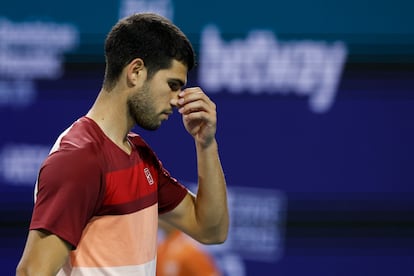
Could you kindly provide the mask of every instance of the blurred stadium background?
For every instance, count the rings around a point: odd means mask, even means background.
[[[195,46],[199,65],[189,76],[189,85],[201,85],[217,103],[219,120],[218,137],[223,164],[228,182],[232,217],[229,241],[222,245],[209,247],[226,276],[263,275],[400,275],[414,275],[413,259],[414,253],[414,123],[414,30],[413,3],[404,0],[388,1],[325,0],[267,1],[207,1],[201,2],[164,0],[70,1],[46,1],[3,1],[0,6],[0,275],[12,275],[23,250],[33,203],[33,188],[39,166],[59,133],[88,110],[101,86],[104,69],[103,42],[108,31],[117,20],[134,12],[153,11],[167,16],[187,34]],[[191,187],[197,178],[192,140],[182,127],[180,117],[176,114],[155,133],[136,129],[153,147],[165,165],[174,176]]]

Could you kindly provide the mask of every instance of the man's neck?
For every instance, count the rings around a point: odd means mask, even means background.
[[[116,144],[123,150],[130,153],[131,148],[127,139],[127,135],[133,127],[133,125],[128,115],[126,101],[115,91],[108,92],[104,90],[101,90],[93,105],[86,115],[89,118],[95,121],[105,134]]]

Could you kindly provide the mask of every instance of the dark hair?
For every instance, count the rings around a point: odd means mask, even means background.
[[[195,56],[193,48],[190,42],[184,33],[168,19],[159,15],[152,13],[137,13],[123,19],[118,22],[111,30],[107,36],[105,42],[105,56],[106,64],[104,86],[106,89],[111,90],[118,79],[124,67],[134,59],[138,57],[142,59],[147,70],[149,80],[159,69],[165,69],[170,67],[173,59],[177,60],[183,63],[187,66],[189,72],[195,65]]]

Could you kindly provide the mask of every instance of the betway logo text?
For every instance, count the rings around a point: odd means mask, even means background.
[[[201,37],[199,79],[202,86],[210,93],[216,93],[225,89],[234,94],[246,93],[255,94],[267,93],[285,95],[291,93],[301,96],[309,96],[309,106],[312,111],[318,113],[326,112],[332,106],[347,54],[346,46],[340,41],[331,43],[308,40],[283,42],[278,41],[272,32],[263,30],[250,32],[245,40],[223,41],[217,28],[213,26],[208,26],[204,29]]]

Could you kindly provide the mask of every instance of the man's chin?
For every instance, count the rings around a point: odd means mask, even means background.
[[[152,125],[146,124],[138,124],[137,122],[137,125],[146,130],[150,131],[154,131],[160,128],[161,124],[161,122],[157,123],[159,124],[150,124]]]

